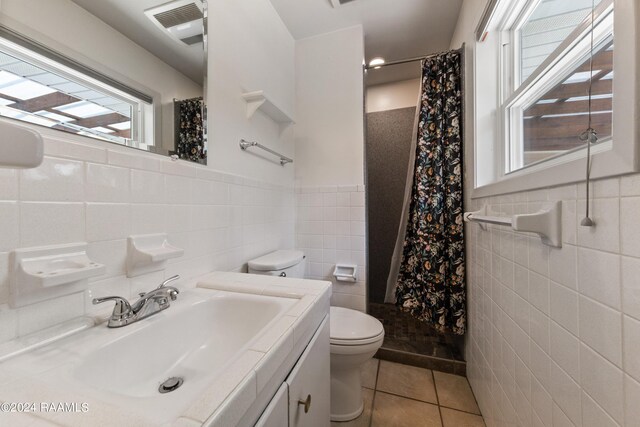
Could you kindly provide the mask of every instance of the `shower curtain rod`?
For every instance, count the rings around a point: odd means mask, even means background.
[[[413,62],[420,61],[434,57],[448,52],[455,51],[462,51],[464,48],[464,43],[463,46],[458,49],[456,49],[444,52],[440,52],[422,56],[418,57],[411,58],[393,61],[378,65],[372,66],[366,65],[365,68],[366,70],[375,69],[388,66],[397,65]]]

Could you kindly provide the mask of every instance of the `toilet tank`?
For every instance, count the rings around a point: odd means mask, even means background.
[[[248,272],[252,274],[257,274],[286,277],[295,278],[304,278],[306,260],[303,252],[295,250],[279,250],[252,260],[248,262]]]

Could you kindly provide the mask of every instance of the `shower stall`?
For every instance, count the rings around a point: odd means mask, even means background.
[[[366,134],[365,151],[368,252],[368,312],[383,323],[385,331],[384,343],[377,356],[382,359],[458,374],[465,374],[466,366],[464,359],[464,340],[462,336],[442,332],[402,310],[394,304],[384,302],[388,279],[402,215],[412,143],[416,137],[414,128],[420,96],[420,59],[377,69],[370,69],[365,72],[365,112]]]

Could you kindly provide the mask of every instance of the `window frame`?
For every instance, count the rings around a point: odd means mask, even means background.
[[[84,133],[64,132],[70,136],[85,138],[90,138],[95,141],[101,141],[151,152],[162,152],[161,103],[160,94],[118,73],[91,59],[79,54],[54,40],[37,33],[0,13],[0,48],[8,54],[100,92],[128,103],[137,102],[137,108],[132,108],[131,127],[131,138],[118,141],[102,133],[91,135],[90,129]],[[22,125],[34,126],[40,131],[44,126],[17,119],[2,116],[3,120],[19,120]],[[139,121],[134,129],[134,119]],[[51,130],[55,133],[65,131]]]
[[[518,18],[515,27],[508,32],[513,44],[510,49],[511,57],[507,69],[511,73],[499,77],[502,82],[509,81],[514,83],[509,94],[500,107],[500,116],[504,119],[508,138],[504,138],[505,148],[505,175],[527,168],[563,155],[580,148],[569,150],[528,165],[523,165],[524,141],[522,125],[523,121],[522,112],[541,96],[566,79],[568,73],[589,59],[591,52],[590,39],[589,35],[591,27],[590,16],[576,27],[564,41],[543,61],[529,77],[522,82],[518,80],[521,73],[519,53],[522,27],[541,0],[532,0],[527,7],[525,12]],[[613,0],[603,0],[598,7],[594,15],[594,53],[605,42],[612,39],[614,30],[613,15]],[[606,143],[608,139],[602,139],[599,143]]]
[[[477,73],[482,57],[478,57],[478,41],[476,45],[476,57],[474,74],[476,97],[474,190],[472,194],[473,198],[579,182],[585,179],[586,147],[571,150],[508,173],[508,166],[513,132],[507,119],[506,101],[513,101],[519,93],[514,88],[515,65],[519,59],[512,53],[519,51],[514,46],[519,38],[516,31],[507,30],[524,21],[540,0],[518,0],[510,2],[503,0],[497,2],[496,9],[488,26],[489,32],[497,32],[497,41],[491,49],[498,50],[497,83],[494,138],[479,138],[480,134],[487,134],[478,130],[478,86],[484,77]],[[635,28],[640,8],[633,0],[613,0],[615,50],[614,48],[614,69],[616,73],[613,83],[614,104],[613,111],[613,138],[592,147],[593,162],[592,177],[596,179],[638,172],[638,140],[640,125],[637,114],[640,110],[638,73],[640,56],[638,52],[640,33]],[[557,58],[555,53],[565,51],[571,44],[580,42],[569,37],[538,68],[531,76],[522,83],[521,88],[525,87],[540,78]],[[486,182],[479,182],[480,150],[492,150],[494,154],[493,165],[485,166],[493,169],[481,171]],[[596,22],[602,19],[610,7],[605,0],[597,8]],[[590,18],[580,24],[570,35],[582,34],[590,29]],[[513,54],[505,59],[505,46],[508,42],[511,47],[507,50]]]

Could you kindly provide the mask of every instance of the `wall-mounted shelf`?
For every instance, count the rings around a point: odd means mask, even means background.
[[[165,264],[167,260],[181,257],[185,251],[172,245],[168,242],[166,233],[157,234],[130,236],[127,240],[128,244],[127,251],[127,277],[135,277],[144,274],[164,269]]]
[[[104,265],[92,261],[88,256],[86,243],[71,244],[34,248],[20,249],[13,251],[11,255],[10,302],[13,307],[18,307],[69,294],[83,290],[86,286],[88,279],[104,274],[106,269]]]
[[[547,203],[537,212],[530,214],[520,214],[509,217],[503,217],[487,215],[487,210],[486,206],[479,210],[474,212],[468,212],[464,214],[464,222],[475,222],[480,224],[481,228],[486,229],[486,224],[491,224],[505,226],[510,226],[514,231],[523,232],[530,232],[539,235],[543,243],[549,246],[556,247],[562,247],[562,205],[560,201]]]
[[[264,91],[254,91],[241,94],[247,105],[247,118],[251,119],[256,111],[260,110],[282,126],[286,127],[295,123],[291,114],[288,113],[277,105],[266,95]]]

